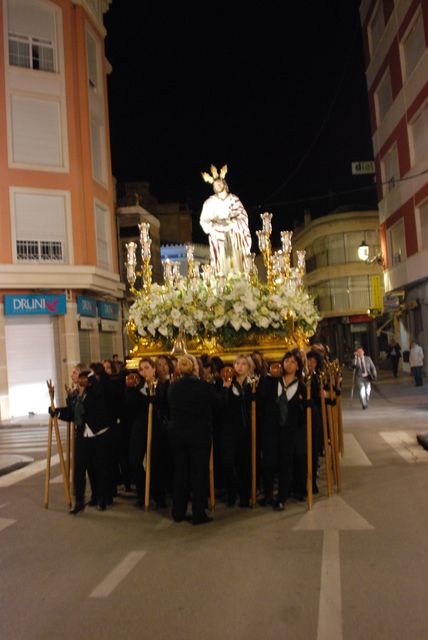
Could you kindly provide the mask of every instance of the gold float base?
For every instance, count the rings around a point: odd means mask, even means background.
[[[232,363],[239,354],[249,354],[255,351],[260,351],[268,362],[280,361],[285,353],[293,348],[303,349],[308,345],[310,336],[297,328],[290,336],[279,336],[273,332],[259,333],[255,334],[251,332],[236,345],[232,346],[224,346],[221,341],[221,337],[209,337],[185,338],[182,333],[178,338],[164,341],[139,336],[134,327],[130,327],[128,334],[134,345],[127,359],[127,369],[137,369],[139,360],[143,357],[155,358],[162,355],[177,356],[187,352],[197,357],[206,354],[213,356],[219,356],[227,364]]]

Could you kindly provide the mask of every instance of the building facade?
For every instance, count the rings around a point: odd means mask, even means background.
[[[383,291],[381,275],[382,267],[375,262],[371,263],[362,262],[358,256],[358,249],[363,241],[368,246],[370,254],[374,256],[379,252],[379,219],[377,211],[349,211],[334,213],[311,220],[309,215],[305,213],[305,226],[296,230],[293,236],[293,252],[304,249],[306,253],[306,267],[305,286],[314,297],[322,318],[316,339],[328,344],[334,356],[339,358],[340,362],[350,363],[356,348],[360,345],[377,361],[381,347],[377,336],[378,320],[382,313],[382,303]]]
[[[394,294],[399,298],[400,310],[391,316],[392,331],[404,350],[408,349],[410,340],[416,339],[428,354],[428,46],[428,2],[424,0],[362,0],[360,11],[366,62],[366,73],[378,191],[381,242],[385,265],[384,280],[386,293]]]
[[[122,355],[121,300],[124,288],[118,274],[113,180],[111,170],[106,81],[109,65],[105,57],[103,15],[108,10],[109,0],[0,0],[0,56],[2,72],[0,76],[0,214],[0,386],[0,418],[46,412],[48,401],[46,379],[53,379],[57,392],[57,402],[62,402],[62,391],[74,364],[112,356],[113,351]]]

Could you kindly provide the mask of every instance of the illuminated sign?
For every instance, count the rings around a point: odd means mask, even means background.
[[[61,315],[66,314],[66,298],[65,294],[34,294],[30,295],[4,295],[4,315]]]

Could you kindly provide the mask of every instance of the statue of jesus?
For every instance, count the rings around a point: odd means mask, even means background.
[[[203,229],[209,236],[211,265],[218,275],[226,275],[231,272],[238,273],[245,273],[246,257],[251,253],[251,237],[248,224],[248,216],[239,198],[235,195],[230,193],[225,178],[227,171],[227,165],[223,166],[219,173],[215,166],[211,165],[211,174],[202,173],[203,180],[212,184],[214,193],[204,202],[200,218],[200,223]]]

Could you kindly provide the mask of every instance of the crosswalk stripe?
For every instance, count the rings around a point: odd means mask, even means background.
[[[372,463],[357,440],[353,434],[349,433],[344,433],[344,455],[342,458],[342,465],[347,467],[352,466],[372,466]]]
[[[43,459],[36,462],[30,464],[22,468],[0,477],[0,488],[3,488],[11,486],[46,469],[46,461],[47,460]],[[51,467],[59,463],[59,454],[51,457]]]
[[[30,446],[16,446],[0,447],[0,454],[11,454],[23,452],[29,452],[33,453],[40,452],[47,452],[47,446],[35,447]]]
[[[389,432],[379,432],[379,435],[407,462],[412,464],[428,462],[428,452],[425,450],[417,443],[416,439],[417,431],[391,431]]]

